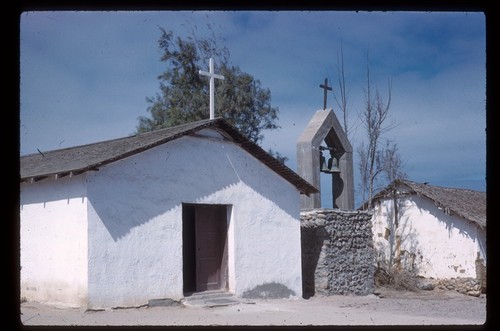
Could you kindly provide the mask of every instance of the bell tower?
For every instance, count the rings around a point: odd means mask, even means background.
[[[333,208],[337,208],[345,210],[354,210],[353,149],[348,139],[332,109],[324,109],[316,112],[298,139],[297,144],[297,171],[300,176],[317,188],[320,192],[312,194],[308,196],[301,195],[301,210],[321,208],[321,197],[320,173],[323,172],[332,176],[332,192]]]

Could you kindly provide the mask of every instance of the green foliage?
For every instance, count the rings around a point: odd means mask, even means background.
[[[199,70],[208,71],[208,62],[210,57],[214,58],[215,66],[215,72],[224,76],[224,80],[215,80],[215,117],[222,117],[237,128],[251,140],[257,143],[263,139],[262,131],[277,129],[278,108],[271,106],[271,90],[262,87],[260,82],[251,75],[242,71],[238,66],[229,65],[229,52],[226,47],[219,47],[217,40],[213,34],[210,38],[198,39],[193,31],[186,39],[175,37],[172,31],[161,30],[161,36],[159,40],[159,47],[162,52],[161,60],[167,64],[166,71],[159,76],[160,84],[160,92],[154,97],[147,97],[149,117],[141,116],[137,128],[138,133],[149,131],[209,118],[209,83],[208,78],[200,75]]]
[[[269,148],[268,153],[279,161],[284,164],[289,160],[289,158],[283,155],[278,152],[271,149],[270,150]]]

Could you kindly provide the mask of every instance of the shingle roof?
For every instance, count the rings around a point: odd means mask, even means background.
[[[451,215],[456,215],[477,224],[484,229],[486,228],[486,192],[466,189],[451,188],[429,185],[425,183],[418,183],[407,180],[396,180],[383,190],[375,195],[373,201],[387,196],[392,187],[397,187],[401,185],[408,187],[411,193],[426,197],[434,202],[437,206],[441,208],[447,213]]]
[[[292,184],[303,194],[318,193],[317,189],[281,162],[273,157],[259,146],[248,139],[235,128],[221,118],[210,120],[204,120],[122,138],[73,147],[22,156],[20,160],[20,168],[21,182],[28,181],[37,181],[52,176],[62,177],[68,175],[75,175],[88,171],[96,170],[102,166],[141,152],[148,149],[158,146],[186,135],[192,134],[204,128],[213,128],[230,137],[230,139],[258,159],[272,170]]]

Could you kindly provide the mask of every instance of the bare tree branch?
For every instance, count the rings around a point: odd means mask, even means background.
[[[387,123],[390,108],[392,99],[392,83],[389,79],[387,101],[383,99],[377,87],[374,94],[371,81],[369,59],[367,53],[367,59],[365,97],[365,105],[360,119],[364,126],[367,140],[367,145],[363,144],[359,147],[358,154],[360,158],[360,170],[361,174],[363,199],[369,198],[367,206],[372,206],[372,200],[376,187],[376,181],[381,173],[386,173],[386,177],[392,177],[400,174],[401,161],[398,162],[397,145],[390,146],[386,144],[387,152],[381,145],[384,134],[395,127],[395,123]]]

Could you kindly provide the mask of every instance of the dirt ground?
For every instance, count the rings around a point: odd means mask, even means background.
[[[217,325],[244,326],[281,325],[296,326],[319,325],[338,326],[347,325],[356,326],[379,325],[484,325],[487,321],[486,295],[473,297],[450,291],[439,290],[411,292],[398,291],[387,288],[378,288],[375,294],[364,296],[345,296],[313,297],[309,299],[275,299],[243,300],[237,305],[210,308],[204,307],[164,306],[120,309],[112,309],[101,311],[85,311],[81,309],[64,308],[44,305],[33,302],[25,302],[21,304],[20,324],[25,326],[38,325],[50,326],[55,325],[102,326],[112,325],[127,326],[148,326],[152,325],[171,326],[200,326]]]

